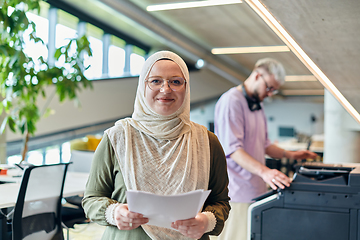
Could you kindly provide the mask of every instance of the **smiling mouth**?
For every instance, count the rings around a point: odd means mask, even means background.
[[[166,98],[158,98],[157,100],[161,102],[170,102],[174,101],[174,99]]]

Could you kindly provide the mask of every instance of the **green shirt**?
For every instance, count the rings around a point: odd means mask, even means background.
[[[126,188],[120,168],[113,148],[106,134],[105,133],[95,153],[90,172],[82,204],[86,214],[89,219],[101,225],[107,226],[101,239],[108,240],[112,239],[141,240],[150,239],[141,227],[131,230],[120,230],[115,226],[109,224],[105,218],[105,212],[107,207],[113,203],[126,203]],[[208,235],[219,235],[223,228],[225,220],[227,219],[230,209],[228,193],[228,179],[226,165],[226,159],[222,148],[216,136],[212,133],[208,131],[210,148],[210,170],[209,185],[208,189],[212,191],[204,204],[202,211],[207,211],[211,212],[215,215],[217,222],[213,231],[204,234],[201,239],[209,239]]]

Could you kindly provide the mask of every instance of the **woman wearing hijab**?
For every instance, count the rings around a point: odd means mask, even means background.
[[[154,54],[147,59],[140,75],[138,85],[132,117],[117,121],[114,126],[106,130],[101,142],[95,153],[83,201],[83,207],[88,217],[99,224],[107,226],[102,239],[162,239],[209,239],[209,235],[218,235],[222,230],[230,209],[227,185],[228,181],[225,157],[221,146],[215,135],[208,131],[205,127],[190,121],[190,96],[189,73],[185,63],[178,55],[168,51],[161,51]],[[148,219],[140,214],[129,211],[126,202],[126,190],[139,190],[161,195],[174,195],[189,192],[198,189],[211,190],[210,194],[205,202],[202,210],[194,218],[172,222],[171,229],[148,225]]]

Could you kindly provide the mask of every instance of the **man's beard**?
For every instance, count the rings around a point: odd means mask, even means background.
[[[252,97],[254,99],[258,102],[261,102],[261,100],[260,100],[258,92],[255,90]]]

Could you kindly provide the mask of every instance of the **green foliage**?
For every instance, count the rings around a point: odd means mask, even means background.
[[[0,134],[4,131],[6,124],[14,132],[19,132],[33,135],[36,131],[36,124],[42,116],[44,112],[49,112],[47,109],[40,110],[37,104],[37,100],[39,96],[47,98],[45,90],[48,86],[54,86],[60,102],[67,100],[76,100],[78,92],[84,88],[92,88],[91,82],[82,74],[85,69],[83,62],[84,55],[91,56],[91,51],[88,40],[85,36],[70,40],[68,44],[57,49],[54,56],[55,60],[62,63],[61,66],[51,66],[41,57],[38,59],[33,59],[24,52],[24,30],[30,31],[30,39],[36,43],[43,43],[42,39],[36,36],[35,24],[28,19],[26,15],[26,11],[31,11],[40,12],[39,0],[0,0],[2,2],[0,10],[0,94],[3,99],[0,103],[0,115],[4,110],[6,114],[4,121],[0,126]]]

